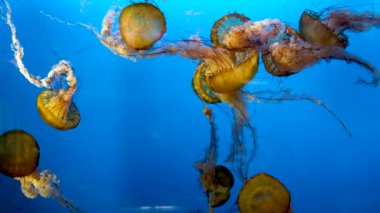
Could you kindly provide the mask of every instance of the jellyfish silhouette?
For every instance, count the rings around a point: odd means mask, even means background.
[[[240,191],[238,198],[238,208],[241,213],[253,213],[251,212],[260,213],[288,213],[291,209],[290,205],[291,199],[289,191],[286,188],[279,180],[269,175],[264,173],[260,173],[250,179],[245,183]]]
[[[13,178],[26,176],[34,172],[37,167],[39,163],[40,151],[39,146],[35,139],[31,135],[24,131],[20,130],[12,130],[7,132],[0,136],[0,172],[5,175]]]
[[[0,136],[0,173],[20,181],[22,193],[28,198],[33,199],[39,195],[45,198],[49,198],[50,197],[57,200],[72,212],[82,212],[81,210],[69,201],[64,198],[59,189],[59,181],[56,175],[52,172],[48,170],[45,170],[39,173],[37,168],[39,163],[40,151],[37,141],[28,133],[22,130],[10,130]]]
[[[44,91],[37,97],[37,109],[44,121],[51,126],[58,129],[65,130],[75,128],[78,124],[80,120],[80,114],[78,109],[72,99],[77,87],[77,82],[71,65],[68,61],[62,60],[56,65],[51,70],[45,78],[41,79],[29,73],[22,60],[24,53],[23,49],[16,35],[16,28],[12,20],[11,11],[8,1],[2,0],[6,8],[6,23],[10,28],[12,36],[12,50],[14,53],[15,60],[21,74],[32,84],[38,87],[44,87],[49,89]],[[54,80],[62,78],[60,77],[65,77],[67,84],[66,90],[60,89],[52,89]]]
[[[153,5],[149,3],[136,3],[128,6],[124,8],[120,14],[119,19],[119,26],[120,34],[125,43],[131,47],[137,50],[143,50],[151,48],[152,45],[163,36],[166,30],[166,21],[164,16],[162,12],[158,8]]]

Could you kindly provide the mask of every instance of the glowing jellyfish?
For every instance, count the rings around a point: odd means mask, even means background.
[[[13,178],[26,176],[30,174],[35,170],[39,163],[40,152],[39,146],[35,139],[31,135],[24,131],[20,130],[12,130],[7,132],[0,136],[0,172],[3,174]]]
[[[32,84],[38,87],[43,87],[51,89],[43,91],[37,98],[37,109],[44,121],[53,127],[63,130],[74,128],[77,126],[80,120],[80,116],[79,111],[72,99],[77,87],[77,81],[70,63],[67,61],[62,60],[50,70],[46,78],[41,79],[30,74],[22,60],[24,54],[23,49],[16,35],[16,28],[11,19],[11,10],[7,1],[3,0],[7,11],[6,18],[7,23],[11,30],[12,36],[12,48],[17,66],[22,75]],[[52,88],[54,80],[61,79],[62,76],[67,80],[67,86],[66,90],[61,89],[57,90]]]
[[[291,200],[289,191],[286,188],[280,181],[273,177],[269,175],[264,173],[260,173],[247,181],[242,188],[239,194],[238,201],[238,206],[240,213],[287,213],[290,209],[290,202]]]
[[[166,30],[166,23],[165,18],[163,14],[158,8],[151,4],[147,3],[136,3],[128,6],[123,9],[119,17],[119,24],[120,34],[124,41],[130,46],[138,50],[143,50],[148,49],[158,40],[163,36]]]

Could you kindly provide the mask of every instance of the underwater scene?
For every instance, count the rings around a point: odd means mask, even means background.
[[[375,213],[380,212],[380,96],[380,0],[357,1],[313,0],[234,1],[222,0],[140,0],[0,0],[0,213],[83,213],[157,213],[162,212],[185,213],[226,212],[259,213]]]

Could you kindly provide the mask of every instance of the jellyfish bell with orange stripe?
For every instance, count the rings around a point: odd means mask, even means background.
[[[166,21],[164,15],[159,8],[150,3],[134,3],[124,8],[120,14],[119,19],[119,31],[122,38],[125,43],[129,46],[137,50],[145,50],[151,48],[153,44],[157,41],[163,36],[166,31]]]
[[[239,193],[238,200],[238,208],[241,213],[285,213],[291,212],[291,205],[290,207],[291,198],[290,194],[286,187],[279,180],[272,176],[265,173],[260,173],[255,176],[249,179],[243,186]]]
[[[5,175],[13,178],[27,176],[34,172],[38,165],[39,164],[40,150],[39,146],[36,140],[31,135],[26,132],[22,130],[12,130],[6,132],[0,136],[0,172]]]

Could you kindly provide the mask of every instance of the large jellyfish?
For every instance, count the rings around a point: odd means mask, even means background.
[[[21,190],[26,197],[33,199],[39,195],[45,198],[50,197],[59,201],[63,206],[67,208],[72,212],[82,212],[81,210],[69,201],[64,198],[59,189],[59,181],[56,175],[52,172],[48,170],[45,170],[40,173],[38,173],[37,167],[39,163],[40,151],[37,141],[28,133],[22,130],[10,130],[0,136],[0,173],[20,181],[21,186]]]
[[[209,212],[213,212],[213,208],[221,206],[229,200],[230,196],[230,190],[234,184],[234,178],[232,174],[229,169],[221,165],[217,165],[217,158],[218,154],[217,149],[218,145],[217,144],[216,130],[215,126],[214,119],[211,109],[205,106],[204,110],[204,114],[208,119],[211,127],[210,132],[211,137],[209,146],[206,150],[205,155],[202,160],[198,161],[195,166],[198,171],[200,172],[200,176],[199,180],[206,195],[208,200]]]
[[[74,128],[79,124],[80,118],[80,114],[78,109],[72,99],[77,87],[77,81],[72,66],[68,61],[62,60],[56,65],[51,70],[45,78],[41,79],[29,73],[22,60],[24,53],[23,49],[16,35],[16,28],[13,22],[12,23],[11,10],[9,4],[6,0],[2,0],[6,8],[6,22],[10,28],[12,35],[12,42],[11,46],[17,66],[22,75],[32,84],[38,87],[44,87],[48,89],[41,92],[37,99],[37,108],[40,115],[46,123],[53,127],[61,130],[65,130]],[[64,76],[68,84],[66,89],[61,88],[57,89],[53,89],[53,83],[56,79],[60,80]]]
[[[292,211],[290,205],[291,199],[289,191],[286,188],[279,180],[265,173],[260,173],[250,179],[245,183],[240,191],[238,199],[238,208],[241,213],[253,213],[251,212],[260,213],[288,213]]]

